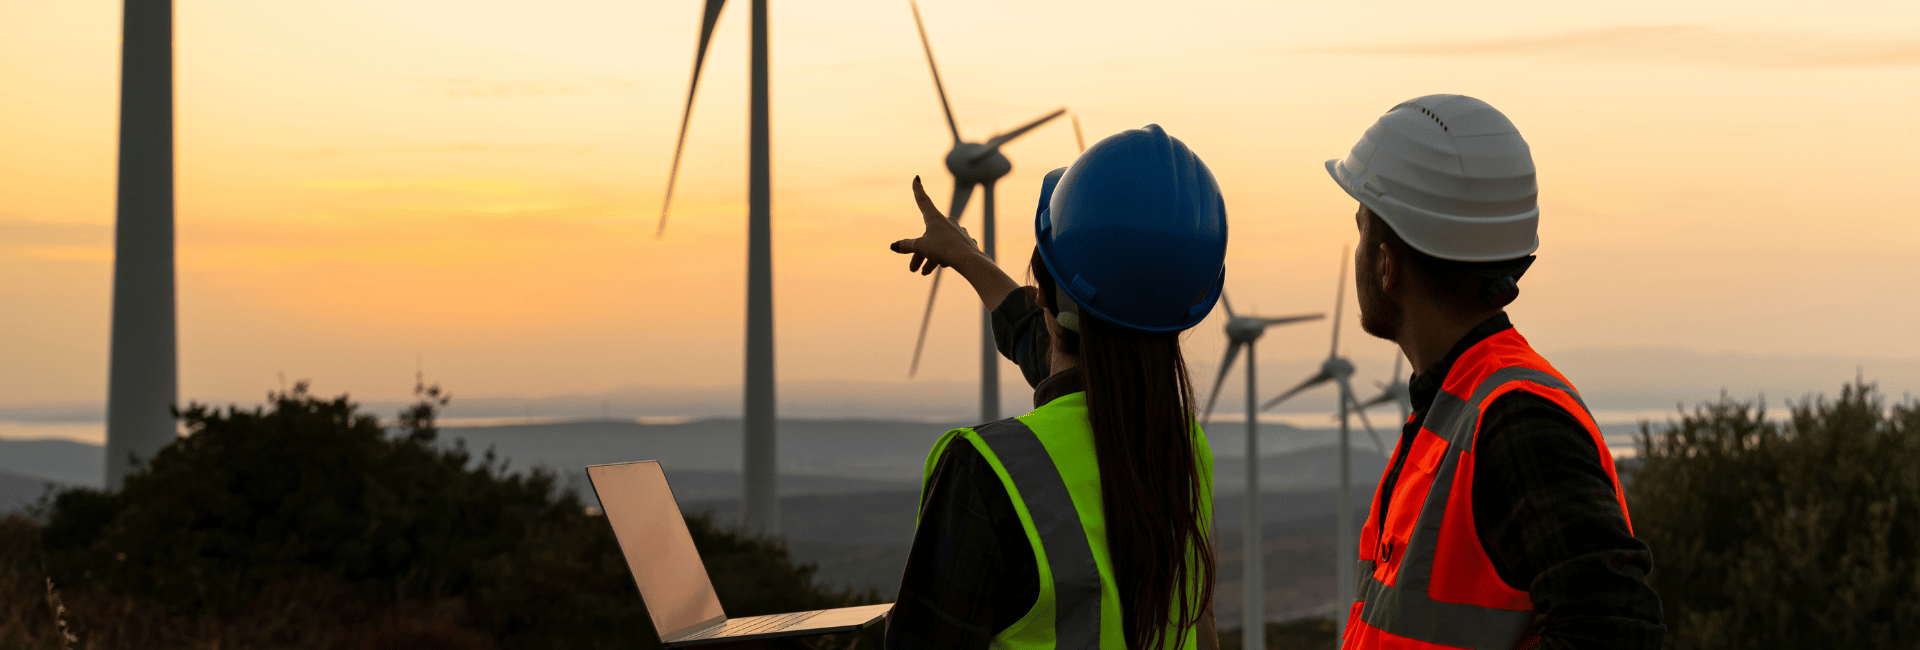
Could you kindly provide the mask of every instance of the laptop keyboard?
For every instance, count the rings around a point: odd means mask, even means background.
[[[739,636],[779,631],[797,624],[820,613],[825,610],[731,619],[722,624],[680,640],[687,641],[727,636]]]

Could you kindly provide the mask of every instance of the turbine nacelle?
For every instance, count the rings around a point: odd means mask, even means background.
[[[1010,160],[995,148],[983,143],[960,142],[954,145],[945,158],[945,165],[957,183],[976,184],[992,183],[1010,173],[1012,166]]]
[[[1268,324],[1266,319],[1247,317],[1234,317],[1229,319],[1225,328],[1230,341],[1237,342],[1252,342],[1263,335]]]
[[[1340,381],[1345,381],[1355,373],[1355,366],[1347,359],[1343,357],[1330,357],[1322,363],[1322,373]]]

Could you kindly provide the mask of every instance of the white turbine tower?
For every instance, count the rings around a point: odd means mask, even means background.
[[[1223,291],[1222,304],[1229,317],[1225,327],[1230,343],[1203,414],[1203,421],[1208,419],[1223,384],[1243,347],[1247,352],[1246,405],[1246,486],[1244,525],[1242,636],[1242,648],[1265,648],[1263,586],[1261,552],[1263,533],[1260,525],[1257,430],[1256,342],[1270,326],[1321,319],[1325,314],[1319,314],[1274,318],[1237,315]]]
[[[745,353],[742,524],[747,531],[763,535],[777,535],[779,525],[777,487],[772,277],[771,272],[771,194],[767,0],[750,0],[750,56],[747,303]],[[706,0],[690,85],[656,238],[663,234],[693,104],[705,56],[725,0]]]
[[[958,224],[976,185],[983,189],[983,223],[980,241],[982,250],[989,259],[996,259],[995,183],[1011,171],[1011,162],[999,151],[1004,145],[1066,112],[1065,108],[1059,109],[1015,129],[995,136],[983,143],[964,142],[961,138],[941,81],[916,3],[909,2],[949,128],[953,144],[945,159],[945,165],[955,181],[947,217]],[[993,341],[990,310],[982,306],[980,423],[998,420],[1000,414],[998,379],[1000,356]],[[944,266],[935,272],[908,377],[916,375]]]
[[[1385,447],[1366,419],[1364,411],[1354,408],[1357,404],[1349,380],[1354,371],[1353,363],[1339,355],[1338,342],[1348,256],[1343,248],[1337,291],[1330,356],[1323,362],[1318,373],[1261,406],[1260,411],[1268,410],[1302,391],[1324,383],[1333,382],[1339,390],[1339,483],[1336,518],[1336,630],[1345,630],[1348,607],[1354,600],[1355,581],[1354,570],[1357,552],[1351,503],[1350,448],[1348,417],[1350,411],[1359,415],[1380,452],[1385,454]]]
[[[129,457],[145,461],[177,436],[170,409],[177,399],[177,346],[174,255],[173,37],[171,0],[124,0],[122,62],[114,264],[107,421],[105,484],[108,490],[118,489],[130,468]]]

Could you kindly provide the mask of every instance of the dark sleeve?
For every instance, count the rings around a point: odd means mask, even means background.
[[[1040,586],[1033,552],[1009,495],[994,470],[971,444],[962,438],[951,443],[937,463],[921,505],[921,513],[896,602],[887,620],[885,650],[985,650],[994,636],[1022,618],[1036,603]]]
[[[1050,336],[1045,325],[1043,311],[1034,299],[1036,288],[1027,286],[1010,293],[992,313],[991,320],[996,347],[1002,355],[1015,362],[1031,387],[1036,387],[1051,374],[1049,355]]]
[[[1537,613],[1533,626],[1541,649],[1624,649],[1659,648],[1664,635],[1660,600],[1645,580],[1652,562],[1647,545],[1633,537],[1591,436],[1572,415],[1541,396],[1518,391],[1499,397],[1488,407],[1476,437],[1473,505],[1478,535],[1501,579],[1509,585],[1528,592]]]

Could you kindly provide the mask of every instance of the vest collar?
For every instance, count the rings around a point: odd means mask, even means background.
[[[1469,349],[1490,337],[1513,327],[1507,314],[1503,311],[1481,322],[1461,338],[1441,361],[1428,368],[1426,372],[1414,375],[1409,382],[1409,398],[1415,413],[1423,414],[1428,411],[1455,363]]]
[[[1080,369],[1073,367],[1051,375],[1036,386],[1034,394],[1034,407],[1037,409],[1063,396],[1084,391],[1084,387]]]

